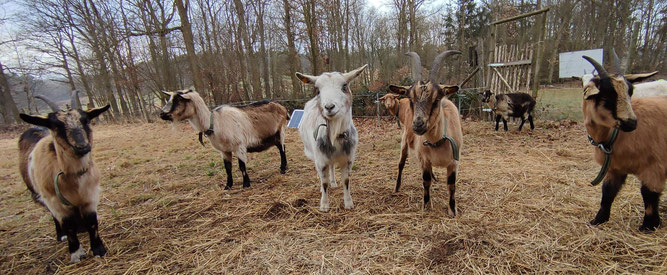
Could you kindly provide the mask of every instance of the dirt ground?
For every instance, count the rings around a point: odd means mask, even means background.
[[[459,216],[447,218],[447,193],[443,169],[434,169],[441,180],[432,187],[433,210],[423,212],[421,174],[413,155],[409,156],[401,192],[393,193],[399,149],[400,131],[393,120],[386,119],[378,128],[374,119],[356,120],[360,135],[360,145],[351,178],[351,188],[355,206],[353,210],[344,210],[341,187],[333,189],[330,196],[332,210],[328,213],[319,212],[319,183],[312,163],[304,157],[302,144],[295,129],[289,129],[287,136],[288,173],[279,175],[279,156],[276,149],[249,155],[248,172],[253,181],[251,188],[241,189],[242,177],[234,161],[234,188],[230,191],[223,190],[225,175],[221,157],[207,144],[202,148],[189,124],[94,125],[95,137],[94,157],[101,170],[103,191],[99,208],[101,236],[109,252],[104,258],[88,258],[77,264],[69,264],[66,244],[56,242],[53,223],[46,209],[32,202],[17,170],[17,135],[3,135],[0,141],[0,268],[2,274],[64,273],[129,274],[162,273],[258,273],[262,274],[305,273],[478,273],[646,273],[665,274],[667,270],[667,228],[648,234],[637,232],[644,213],[637,180],[631,176],[613,205],[610,222],[597,227],[586,225],[598,209],[601,188],[589,186],[600,167],[592,161],[592,151],[581,123],[537,121],[536,130],[516,132],[517,125],[510,125],[510,132],[495,132],[490,122],[463,121],[464,137],[456,196]],[[88,236],[81,233],[80,238],[85,248],[89,248]],[[667,210],[663,199],[660,209],[664,217]]]

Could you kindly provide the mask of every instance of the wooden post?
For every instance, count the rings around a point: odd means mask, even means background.
[[[533,69],[533,73],[532,94],[533,98],[537,98],[537,95],[539,87],[540,64],[541,62],[544,45],[543,40],[544,33],[544,29],[546,25],[546,17],[548,9],[546,10],[537,21],[536,29],[537,37],[538,41],[534,44],[534,48]]]
[[[380,113],[379,100],[379,92],[376,92],[376,102],[375,100],[376,106],[377,123],[377,126],[375,126],[379,128],[380,124],[380,118],[379,111]]]

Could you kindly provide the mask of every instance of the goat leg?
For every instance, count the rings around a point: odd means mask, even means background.
[[[399,160],[398,169],[397,182],[396,180],[395,192],[399,192],[400,186],[401,186],[402,174],[407,158],[408,154],[408,148],[407,144],[403,143],[402,146],[401,151],[401,155]]]
[[[286,173],[287,165],[287,161],[286,157],[284,144],[280,143],[279,143],[275,145],[278,149],[280,153],[281,160],[280,171],[281,174],[285,174]]]
[[[93,253],[93,255],[101,257],[105,255],[107,251],[99,235],[98,225],[98,221],[96,212],[91,212],[83,215],[83,220],[88,231],[91,245],[91,249]]]
[[[430,199],[430,188],[432,180],[432,169],[430,165],[424,168],[423,169],[423,177],[424,197],[424,208],[425,210],[429,209],[430,203],[429,205]]]
[[[529,114],[528,118],[530,125],[530,129],[533,130],[534,128],[533,118],[532,114]]]
[[[453,219],[456,215],[455,199],[456,181],[456,171],[451,171],[450,175],[448,176],[447,183],[449,191],[449,214]]]
[[[67,236],[68,246],[68,251],[70,255],[70,263],[78,263],[81,259],[86,253],[81,246],[77,236],[77,216],[71,215],[64,218],[63,217],[62,228]]]
[[[647,186],[642,183],[641,192],[643,198],[645,209],[645,215],[643,219],[643,222],[639,230],[644,232],[656,230],[660,226],[659,209],[659,198],[661,194],[660,192],[654,192],[650,190]]]
[[[58,222],[56,218],[52,216],[53,220],[55,224],[56,231],[57,237],[57,241],[59,242],[63,241],[67,239],[67,237],[63,231],[63,230],[60,223]]]
[[[245,188],[250,187],[250,180],[246,170],[246,166],[244,161],[239,158],[238,160],[239,168],[242,173],[243,177],[243,187]]]
[[[225,188],[224,186],[224,190],[229,190],[231,189],[233,185],[232,168],[232,163],[231,161],[232,157],[231,153],[224,153],[223,156],[223,160],[226,173],[227,177],[227,182]]]
[[[602,188],[602,192],[601,205],[599,210],[594,219],[590,221],[590,225],[598,225],[607,222],[609,219],[611,206],[616,196],[620,190],[628,174],[612,174],[611,171],[608,174],[606,179],[603,183]]]

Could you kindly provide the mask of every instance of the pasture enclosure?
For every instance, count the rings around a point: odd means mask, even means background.
[[[410,155],[403,177],[403,187],[399,193],[393,193],[399,151],[400,131],[393,120],[384,119],[378,128],[374,118],[360,118],[355,120],[360,137],[357,159],[350,178],[355,197],[355,209],[343,210],[342,187],[332,188],[330,213],[319,213],[319,182],[311,164],[303,154],[303,147],[295,129],[288,129],[286,142],[288,161],[287,175],[278,174],[279,158],[273,150],[249,155],[248,172],[254,175],[252,187],[244,190],[238,184],[230,191],[223,191],[224,171],[222,159],[208,144],[202,148],[188,124],[163,124],[95,125],[95,157],[102,174],[102,195],[99,208],[101,234],[110,252],[103,258],[88,258],[77,264],[68,264],[66,244],[56,242],[51,218],[46,210],[32,201],[17,171],[17,134],[1,134],[0,139],[0,268],[3,274],[59,273],[132,274],[159,273],[229,273],[240,274],[325,273],[505,273],[647,273],[664,274],[667,270],[667,231],[664,227],[651,234],[638,233],[643,210],[638,181],[631,176],[614,204],[610,221],[598,228],[587,225],[599,207],[600,188],[588,185],[600,167],[592,161],[592,146],[587,144],[583,124],[573,121],[537,121],[533,132],[495,132],[489,122],[463,121],[464,140],[457,192],[458,217],[447,219],[445,169],[434,169],[439,181],[432,186],[433,210],[425,212],[421,209],[422,197],[421,174],[414,155]],[[235,181],[242,179],[238,169],[233,169]],[[88,249],[86,237],[82,237],[84,248]],[[660,212],[667,210],[663,201]]]

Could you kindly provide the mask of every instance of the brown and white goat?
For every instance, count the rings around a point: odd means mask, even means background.
[[[457,51],[446,51],[441,53],[436,57],[427,80],[423,81],[421,75],[421,62],[419,56],[414,51],[406,54],[412,57],[413,77],[416,82],[411,86],[389,86],[391,93],[408,96],[410,112],[406,112],[406,123],[405,131],[411,131],[416,136],[412,144],[406,139],[402,144],[402,157],[406,146],[416,152],[421,164],[424,190],[424,207],[428,208],[430,200],[430,188],[433,177],[432,166],[447,168],[447,182],[449,189],[449,212],[452,217],[456,215],[454,194],[455,194],[456,173],[458,166],[458,161],[454,155],[455,150],[451,141],[445,138],[444,134],[453,139],[460,150],[463,145],[462,130],[458,110],[454,104],[448,100],[447,96],[457,92],[460,88],[456,86],[439,85],[438,78],[441,60],[447,56],[461,53]],[[400,176],[398,177],[395,192],[400,188]],[[401,176],[403,159],[399,163],[399,174]],[[412,135],[404,132],[404,137]]]
[[[632,98],[634,87],[631,79],[626,78],[620,68],[618,58],[614,52],[614,72],[607,72],[604,67],[590,57],[584,56],[596,69],[600,75],[588,82],[584,89],[582,109],[587,133],[595,142],[605,144],[610,140],[614,128],[619,129],[616,140],[613,144],[609,167],[603,182],[601,204],[600,208],[594,219],[589,222],[594,226],[608,221],[610,214],[610,209],[614,199],[625,182],[628,174],[634,174],[641,182],[641,194],[643,198],[645,209],[645,214],[639,231],[655,230],[660,225],[659,210],[659,198],[664,187],[667,174],[667,97]],[[602,165],[606,154],[600,149],[594,148],[594,159]]]
[[[98,229],[97,208],[99,201],[99,182],[100,174],[93,160],[91,153],[93,142],[90,121],[109,109],[109,105],[99,108],[84,111],[76,104],[76,90],[71,100],[72,110],[60,110],[57,105],[45,98],[37,96],[48,104],[53,111],[46,116],[33,116],[20,113],[20,118],[28,123],[46,128],[30,128],[19,137],[19,169],[22,177],[34,200],[44,205],[50,212],[54,220],[58,242],[67,239],[71,262],[76,263],[86,254],[79,242],[77,233],[87,231],[89,234],[93,256],[105,256],[106,249],[99,235]]]
[[[243,106],[235,106],[223,105],[216,108],[211,112],[202,98],[196,91],[190,89],[173,92],[163,92],[170,97],[167,103],[163,108],[160,116],[163,120],[174,121],[188,120],[194,129],[200,133],[200,142],[202,134],[206,134],[214,149],[222,153],[227,177],[226,190],[231,189],[233,182],[231,167],[232,153],[236,154],[240,170],[243,176],[243,187],[250,187],[250,180],[246,171],[247,153],[264,151],[274,146],[278,148],[281,158],[280,173],[285,174],[287,166],[284,141],[285,129],[289,116],[285,107],[275,102],[262,101]]]
[[[496,115],[496,125],[495,130],[498,131],[500,119],[502,119],[505,132],[508,131],[507,120],[511,117],[521,118],[521,123],[518,129],[520,132],[526,120],[528,120],[530,124],[530,129],[534,130],[533,114],[536,103],[535,99],[531,96],[525,93],[514,93],[493,95],[490,90],[486,90],[483,94],[482,102],[487,103]]]

